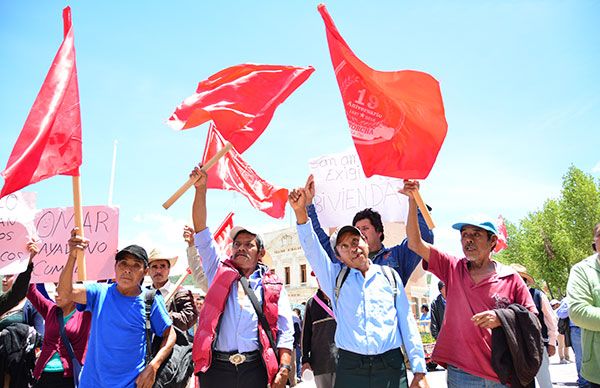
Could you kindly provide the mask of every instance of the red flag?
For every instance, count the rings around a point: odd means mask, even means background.
[[[78,176],[82,158],[81,124],[73,30],[71,24],[70,6],[63,9],[64,29],[64,39],[57,53],[9,158],[6,168],[1,174],[5,180],[0,197],[7,195],[34,183],[56,175]]]
[[[208,176],[207,187],[218,189],[236,191],[245,196],[250,202],[253,207],[275,218],[283,218],[285,211],[288,193],[286,189],[275,187],[258,176],[256,172],[242,159],[240,155],[235,149],[230,149],[208,172]],[[225,142],[215,126],[211,123],[208,133],[207,140],[203,157],[203,164],[207,161],[221,149],[225,146]]]
[[[230,257],[232,252],[232,240],[230,236],[230,232],[233,228],[233,217],[234,213],[230,212],[225,218],[222,223],[213,235],[213,238],[217,244],[218,248],[221,253],[220,257]]]
[[[332,62],[342,97],[353,140],[366,176],[369,177],[375,174],[406,179],[422,179],[428,176],[443,142],[447,131],[443,104],[438,82],[427,73],[407,70],[391,72],[375,71],[356,57],[339,33],[325,7],[322,3],[318,8],[325,23],[329,48]]]
[[[247,64],[240,64],[223,70],[199,83],[196,93],[183,101],[176,109],[166,123],[174,129],[179,130],[191,128],[212,120],[224,138],[233,144],[238,152],[242,153],[254,143],[268,125],[277,107],[281,103],[313,73],[314,68],[273,65]]]
[[[497,225],[498,235],[498,239],[496,245],[493,252],[497,253],[504,249],[508,247],[507,242],[507,231],[505,223],[503,218],[500,214],[498,217]]]

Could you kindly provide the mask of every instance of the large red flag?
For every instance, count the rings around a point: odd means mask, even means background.
[[[230,257],[232,252],[232,240],[230,236],[230,233],[233,228],[233,219],[234,213],[230,212],[225,218],[222,223],[213,235],[213,239],[214,239],[217,245],[220,252],[221,252],[220,257]]]
[[[240,64],[220,71],[199,83],[196,93],[183,101],[176,109],[166,123],[174,129],[179,130],[191,128],[212,120],[222,135],[227,141],[231,142],[238,152],[242,153],[254,143],[268,125],[277,107],[281,103],[313,73],[314,67],[304,67],[252,64]]]
[[[351,132],[365,175],[369,177],[375,174],[406,179],[422,179],[428,176],[443,142],[447,131],[443,104],[438,82],[429,74],[410,70],[387,72],[378,71],[371,68],[356,57],[339,33],[325,7],[322,3],[318,8],[325,23],[329,48],[334,70],[342,96]]]
[[[239,192],[247,198],[253,207],[275,218],[283,218],[288,195],[288,191],[283,188],[277,188],[264,180],[242,159],[240,155],[235,149],[230,149],[213,167],[208,170],[208,176],[207,187],[210,188],[235,191]],[[203,164],[207,161],[221,149],[225,146],[225,142],[215,126],[211,123],[208,133],[207,140],[203,157]]]
[[[64,29],[64,39],[57,53],[9,158],[6,168],[1,174],[5,180],[0,196],[2,197],[41,180],[57,175],[78,176],[82,158],[82,144],[80,111],[73,31],[71,23],[70,6],[63,9]]]

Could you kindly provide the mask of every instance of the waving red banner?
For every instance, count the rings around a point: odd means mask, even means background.
[[[494,248],[494,252],[497,253],[508,247],[507,242],[508,237],[507,232],[506,225],[502,216],[500,214],[498,217],[497,225],[498,235],[498,239],[495,247]]]
[[[233,144],[238,152],[242,153],[253,144],[263,132],[269,123],[277,107],[315,71],[312,67],[302,67],[254,64],[240,64],[223,70],[200,82],[195,94],[185,99],[176,109],[166,123],[174,129],[179,130],[191,128],[212,120],[224,138]]]
[[[246,197],[254,208],[264,212],[274,218],[283,218],[288,195],[288,191],[283,188],[277,188],[264,180],[242,159],[240,155],[235,149],[230,149],[213,167],[208,170],[208,176],[207,187],[217,189],[236,191],[240,193]],[[215,126],[211,124],[208,133],[207,140],[203,157],[203,164],[225,146],[225,142]]]
[[[78,176],[82,158],[81,122],[73,31],[71,21],[70,6],[63,9],[64,31],[64,39],[56,55],[9,158],[6,168],[1,174],[5,181],[0,198],[39,181],[57,175]]]
[[[333,66],[342,97],[353,140],[366,176],[379,175],[407,179],[422,179],[428,176],[446,135],[447,129],[443,104],[438,82],[429,74],[410,70],[387,72],[374,70],[357,58],[339,33],[325,7],[322,3],[318,8],[325,23],[328,43]]]

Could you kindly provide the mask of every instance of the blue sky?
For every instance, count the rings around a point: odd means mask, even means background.
[[[184,255],[180,228],[190,219],[191,191],[166,212],[161,205],[186,179],[191,167],[201,159],[208,125],[181,132],[172,131],[164,123],[176,106],[194,91],[198,82],[226,67],[244,62],[312,66],[317,70],[277,111],[265,133],[243,156],[266,180],[287,188],[305,184],[309,159],[350,148],[352,144],[331,64],[322,21],[316,9],[317,1],[295,1],[227,2],[178,1],[80,2],[72,3],[84,142],[84,163],[81,170],[84,205],[107,204],[113,144],[118,141],[117,167],[113,203],[120,206],[120,246],[134,241],[151,248],[150,244]],[[595,1],[380,1],[376,2],[332,1],[325,3],[343,37],[362,60],[377,70],[413,69],[428,72],[440,82],[449,127],[447,137],[429,178],[422,183],[424,199],[433,206],[437,240],[444,249],[457,250],[458,236],[449,229],[450,224],[475,214],[500,215],[515,222],[560,192],[561,178],[571,164],[600,177],[600,130],[600,3]],[[0,1],[0,118],[0,164],[3,168],[62,39],[62,9],[68,2]],[[233,192],[209,191],[209,224],[214,228],[231,209],[236,212],[235,222],[267,229],[290,225],[290,213],[280,222],[252,209],[244,198]],[[70,206],[72,200],[70,178],[56,177],[29,187],[38,194],[38,207]]]

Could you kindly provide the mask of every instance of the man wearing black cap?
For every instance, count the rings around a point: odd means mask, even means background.
[[[142,246],[130,245],[117,253],[115,259],[115,273],[116,283],[110,284],[93,283],[84,285],[73,283],[72,276],[78,252],[83,251],[89,242],[76,235],[78,229],[75,228],[69,241],[69,255],[60,277],[58,287],[59,293],[79,304],[78,309],[92,312],[92,322],[85,364],[80,379],[81,387],[140,387],[149,388],[153,385],[158,369],[171,352],[176,340],[175,332],[171,328],[172,323],[166,310],[162,297],[157,295],[152,306],[150,320],[153,333],[163,338],[160,349],[153,359],[145,366],[146,347],[145,314],[145,302],[141,287],[142,281],[148,270],[148,256]]]
[[[209,286],[204,305],[200,313],[199,326],[194,338],[193,357],[196,373],[199,377],[200,386],[204,388],[265,388],[268,384],[273,388],[284,388],[291,370],[291,350],[293,346],[294,334],[291,309],[287,294],[281,282],[262,261],[265,254],[264,243],[259,235],[247,228],[237,226],[232,229],[230,235],[233,241],[231,257],[219,257],[214,240],[207,226],[206,190],[207,174],[196,167],[191,175],[195,182],[195,194],[192,213],[195,235],[195,244],[200,255]]]

